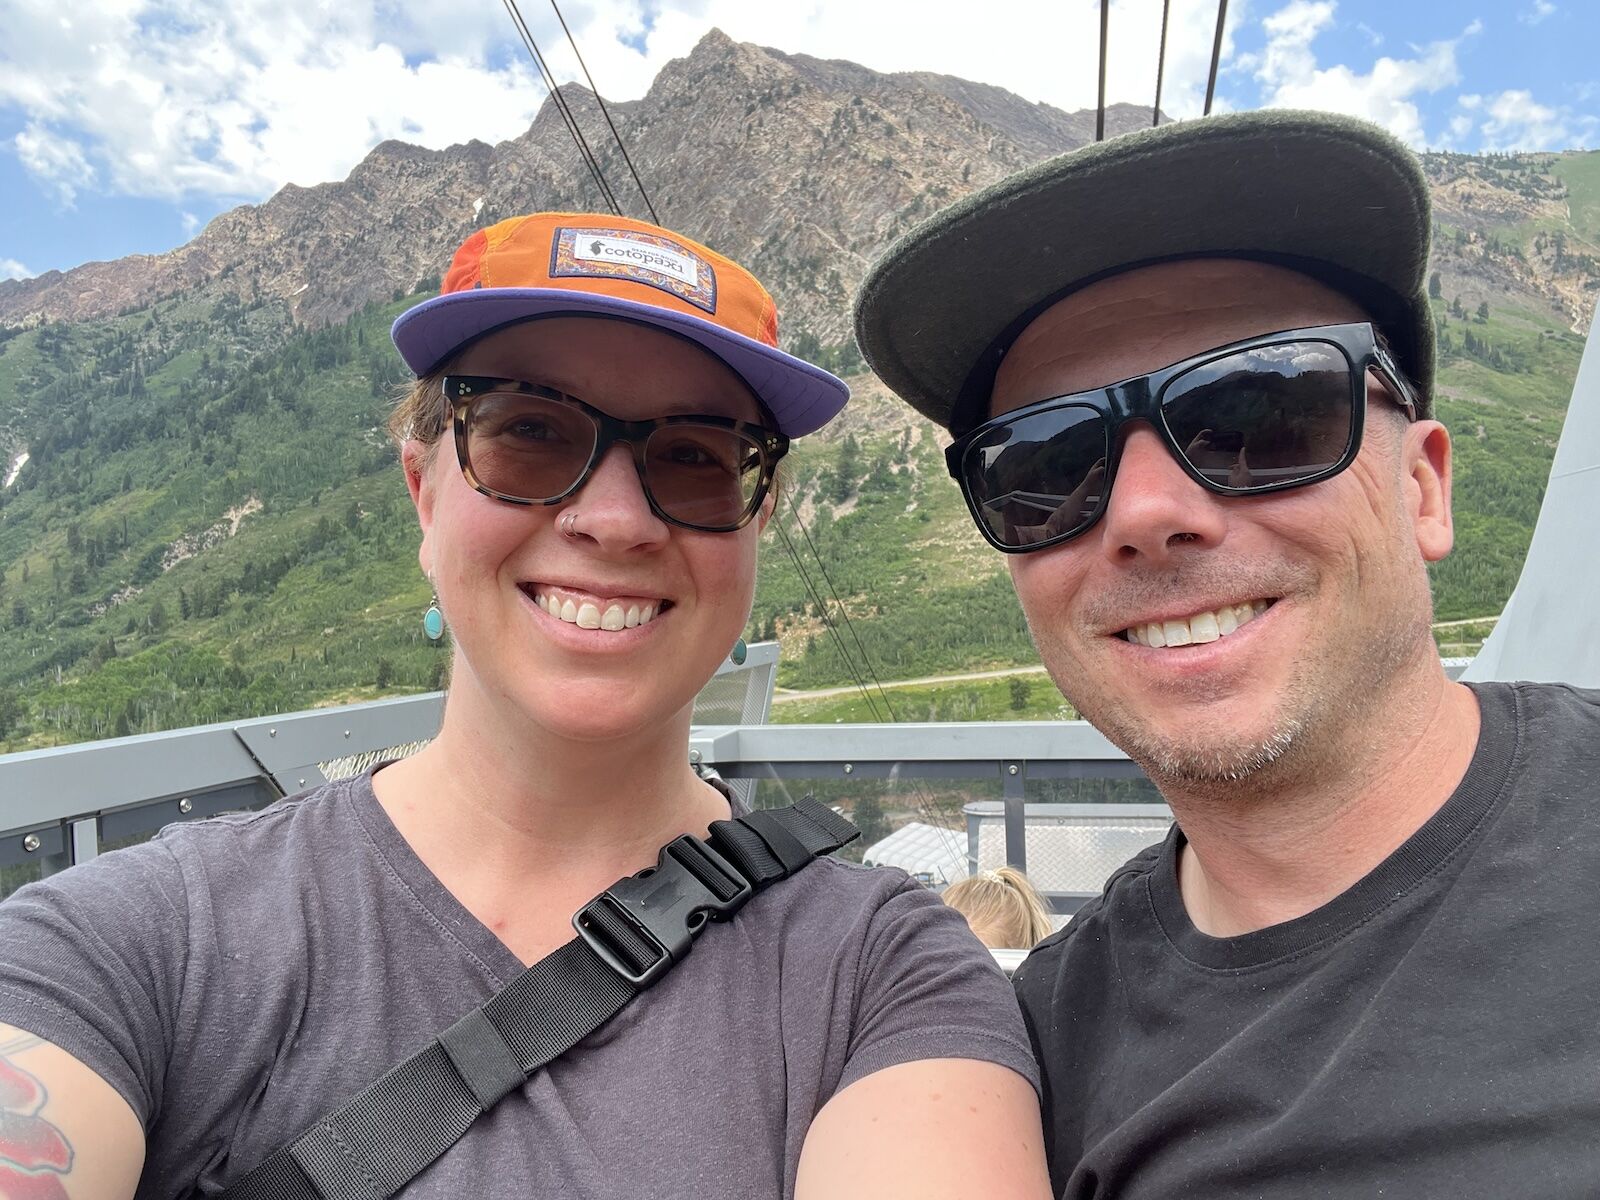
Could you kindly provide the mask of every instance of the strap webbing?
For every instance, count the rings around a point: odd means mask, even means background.
[[[855,839],[857,830],[832,810],[806,796],[796,805],[713,823],[707,841],[683,837],[663,848],[655,868],[614,884],[573,918],[580,935],[536,963],[495,996],[248,1173],[224,1194],[223,1200],[388,1200],[458,1141],[477,1118],[536,1072],[594,1032],[683,957],[708,920],[727,920],[751,895]]]

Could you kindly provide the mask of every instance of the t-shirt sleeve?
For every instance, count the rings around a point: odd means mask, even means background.
[[[188,952],[188,914],[182,870],[165,844],[158,841],[114,852],[20,889],[0,904],[0,1020],[42,1037],[78,1058],[118,1090],[148,1129],[160,1106],[162,1081],[172,1049]]]
[[[960,914],[941,903],[935,895],[908,880],[889,895],[871,918],[863,946],[849,1054],[839,1089],[876,1071],[906,1062],[940,1058],[970,1059],[996,1063],[1020,1073],[1038,1091],[1038,1072],[1012,988],[988,950],[978,941]]]

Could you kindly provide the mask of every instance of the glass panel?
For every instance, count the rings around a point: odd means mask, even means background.
[[[862,837],[840,852],[841,858],[900,867],[929,887],[940,888],[969,874],[966,806],[978,801],[998,801],[1002,790],[998,779],[915,778],[892,768],[886,778],[883,764],[874,764],[859,774],[755,779],[753,807],[781,807],[807,795],[840,811],[862,830]],[[741,771],[755,775],[755,764],[741,764]]]
[[[0,844],[0,901],[20,888],[63,870],[71,865],[65,831],[58,826],[24,833],[8,833]]]

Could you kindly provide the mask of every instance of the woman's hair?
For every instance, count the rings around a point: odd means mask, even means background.
[[[987,870],[951,885],[942,894],[942,901],[963,914],[975,934],[991,949],[1029,949],[1053,931],[1053,925],[1042,897],[1021,870],[1008,866],[995,870]]]
[[[411,439],[430,447],[436,443],[446,427],[450,411],[443,392],[443,380],[452,364],[446,363],[430,373],[403,385],[387,426],[390,437],[398,447]]]

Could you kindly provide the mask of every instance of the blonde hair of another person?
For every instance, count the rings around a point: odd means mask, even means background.
[[[1029,949],[1053,931],[1053,924],[1042,896],[1021,870],[1008,866],[995,870],[986,870],[951,885],[941,895],[945,903],[963,914],[976,936],[991,949]]]

